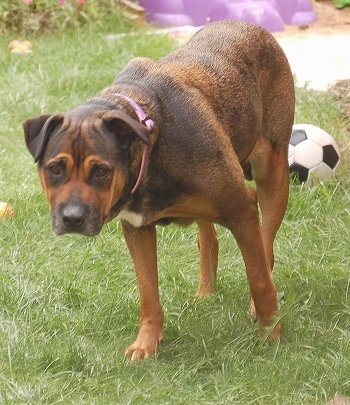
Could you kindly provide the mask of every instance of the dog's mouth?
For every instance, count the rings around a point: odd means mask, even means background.
[[[58,205],[52,212],[52,227],[55,234],[60,235],[71,233],[80,234],[86,236],[95,236],[101,231],[103,224],[103,219],[101,214],[96,208],[86,204],[74,202],[69,202],[67,203]]]

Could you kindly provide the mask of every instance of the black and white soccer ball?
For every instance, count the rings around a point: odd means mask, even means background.
[[[297,182],[302,183],[306,183],[312,185],[320,181],[324,181],[334,176],[340,161],[340,153],[339,148],[334,138],[328,133],[319,127],[309,124],[294,124],[289,145],[288,159],[290,171]]]

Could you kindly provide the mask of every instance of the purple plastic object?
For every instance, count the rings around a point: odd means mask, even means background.
[[[313,10],[312,1],[310,0],[276,0],[280,11],[281,16],[286,24],[293,24],[293,18],[296,13],[300,14],[299,15],[298,19],[298,25],[307,23],[312,22],[316,20],[316,16]],[[310,12],[313,19],[310,22]],[[303,14],[305,14],[305,23],[303,20]]]
[[[210,20],[215,21],[225,19],[241,20],[257,24],[271,31],[275,32],[284,30],[284,23],[279,13],[278,12],[269,1],[257,1],[249,3],[245,1],[234,2],[230,3],[224,0],[218,0],[212,9],[210,15]]]
[[[194,23],[192,19],[189,15],[185,14],[180,14],[158,13],[153,13],[150,17],[151,21],[152,21],[157,25],[163,27],[168,27],[172,26],[175,27],[179,27],[189,25],[194,25]]]
[[[203,25],[209,21],[215,21],[225,19],[236,19],[255,23],[262,26],[271,32],[283,31],[285,24],[300,25],[305,25],[311,23],[317,19],[312,4],[312,0],[140,0],[140,4],[146,9],[148,19],[164,26],[194,25],[197,26]]]
[[[303,25],[307,25],[315,21],[316,19],[315,13],[312,11],[305,11],[303,12],[298,12],[294,14],[291,20],[291,25],[295,25],[299,26]]]
[[[182,0],[141,0],[140,5],[145,8],[147,12],[152,13],[162,13],[177,14],[181,14],[185,13]]]
[[[194,24],[193,20],[188,13],[185,12],[182,0],[143,0],[139,2],[146,9],[147,13],[147,19],[152,22],[160,26],[179,26],[192,25]]]
[[[195,26],[200,26],[205,24],[208,22],[210,11],[213,5],[213,0],[183,0],[184,9],[186,13],[192,17]]]

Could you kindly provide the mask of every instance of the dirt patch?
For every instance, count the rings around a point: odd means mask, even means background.
[[[336,36],[347,37],[336,50],[337,53],[345,55],[349,54],[350,50],[350,7],[345,7],[341,9],[337,9],[334,5],[333,1],[327,0],[323,0],[314,2],[314,7],[317,17],[317,21],[307,26],[287,26],[283,33],[277,33],[276,37],[286,41],[293,41],[301,43],[300,39],[309,37],[316,38],[321,38],[321,40],[318,46],[321,48],[332,38]],[[342,66],[342,68],[348,69],[349,74],[348,77],[337,81],[329,87],[329,94],[339,103],[342,122],[344,123],[346,133],[350,135],[350,66]],[[325,49],[322,56],[325,60],[325,64],[329,63],[327,55],[327,50]],[[348,59],[344,59],[340,58],[339,64],[347,63]],[[302,56],[302,50],[300,47],[299,51]],[[326,40],[322,43],[322,37]]]
[[[317,17],[317,21],[308,27],[316,32],[322,33],[324,34],[338,32],[350,31],[350,7],[345,7],[341,9],[335,8],[333,1],[319,1],[314,3],[314,9],[316,13]]]
[[[299,26],[286,26],[286,29],[282,35],[289,35],[287,34],[295,35],[295,33],[302,31],[308,31],[324,35],[338,33],[350,32],[350,7],[345,7],[341,9],[336,8],[333,1],[327,0],[313,2],[313,5],[317,18],[315,22],[309,25]]]
[[[339,81],[332,86],[329,90],[329,92],[334,99],[339,103],[340,107],[340,115],[342,124],[347,135],[350,135],[350,79],[346,80]]]
[[[350,7],[346,7],[342,9],[336,9],[331,1],[322,1],[314,3],[314,7],[318,18],[317,22],[308,28],[314,32],[319,32],[324,34],[345,33],[350,33]],[[340,112],[343,123],[344,123],[346,132],[350,135],[350,65],[349,67],[349,79],[341,80],[330,87],[329,92],[340,104]],[[345,54],[350,52],[350,41],[347,48],[342,50]]]

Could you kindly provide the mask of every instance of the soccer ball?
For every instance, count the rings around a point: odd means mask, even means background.
[[[299,183],[305,183],[312,185],[319,181],[323,181],[334,176],[337,167],[340,161],[340,153],[339,148],[333,137],[319,127],[309,124],[294,124],[289,145],[288,161],[291,172]]]

